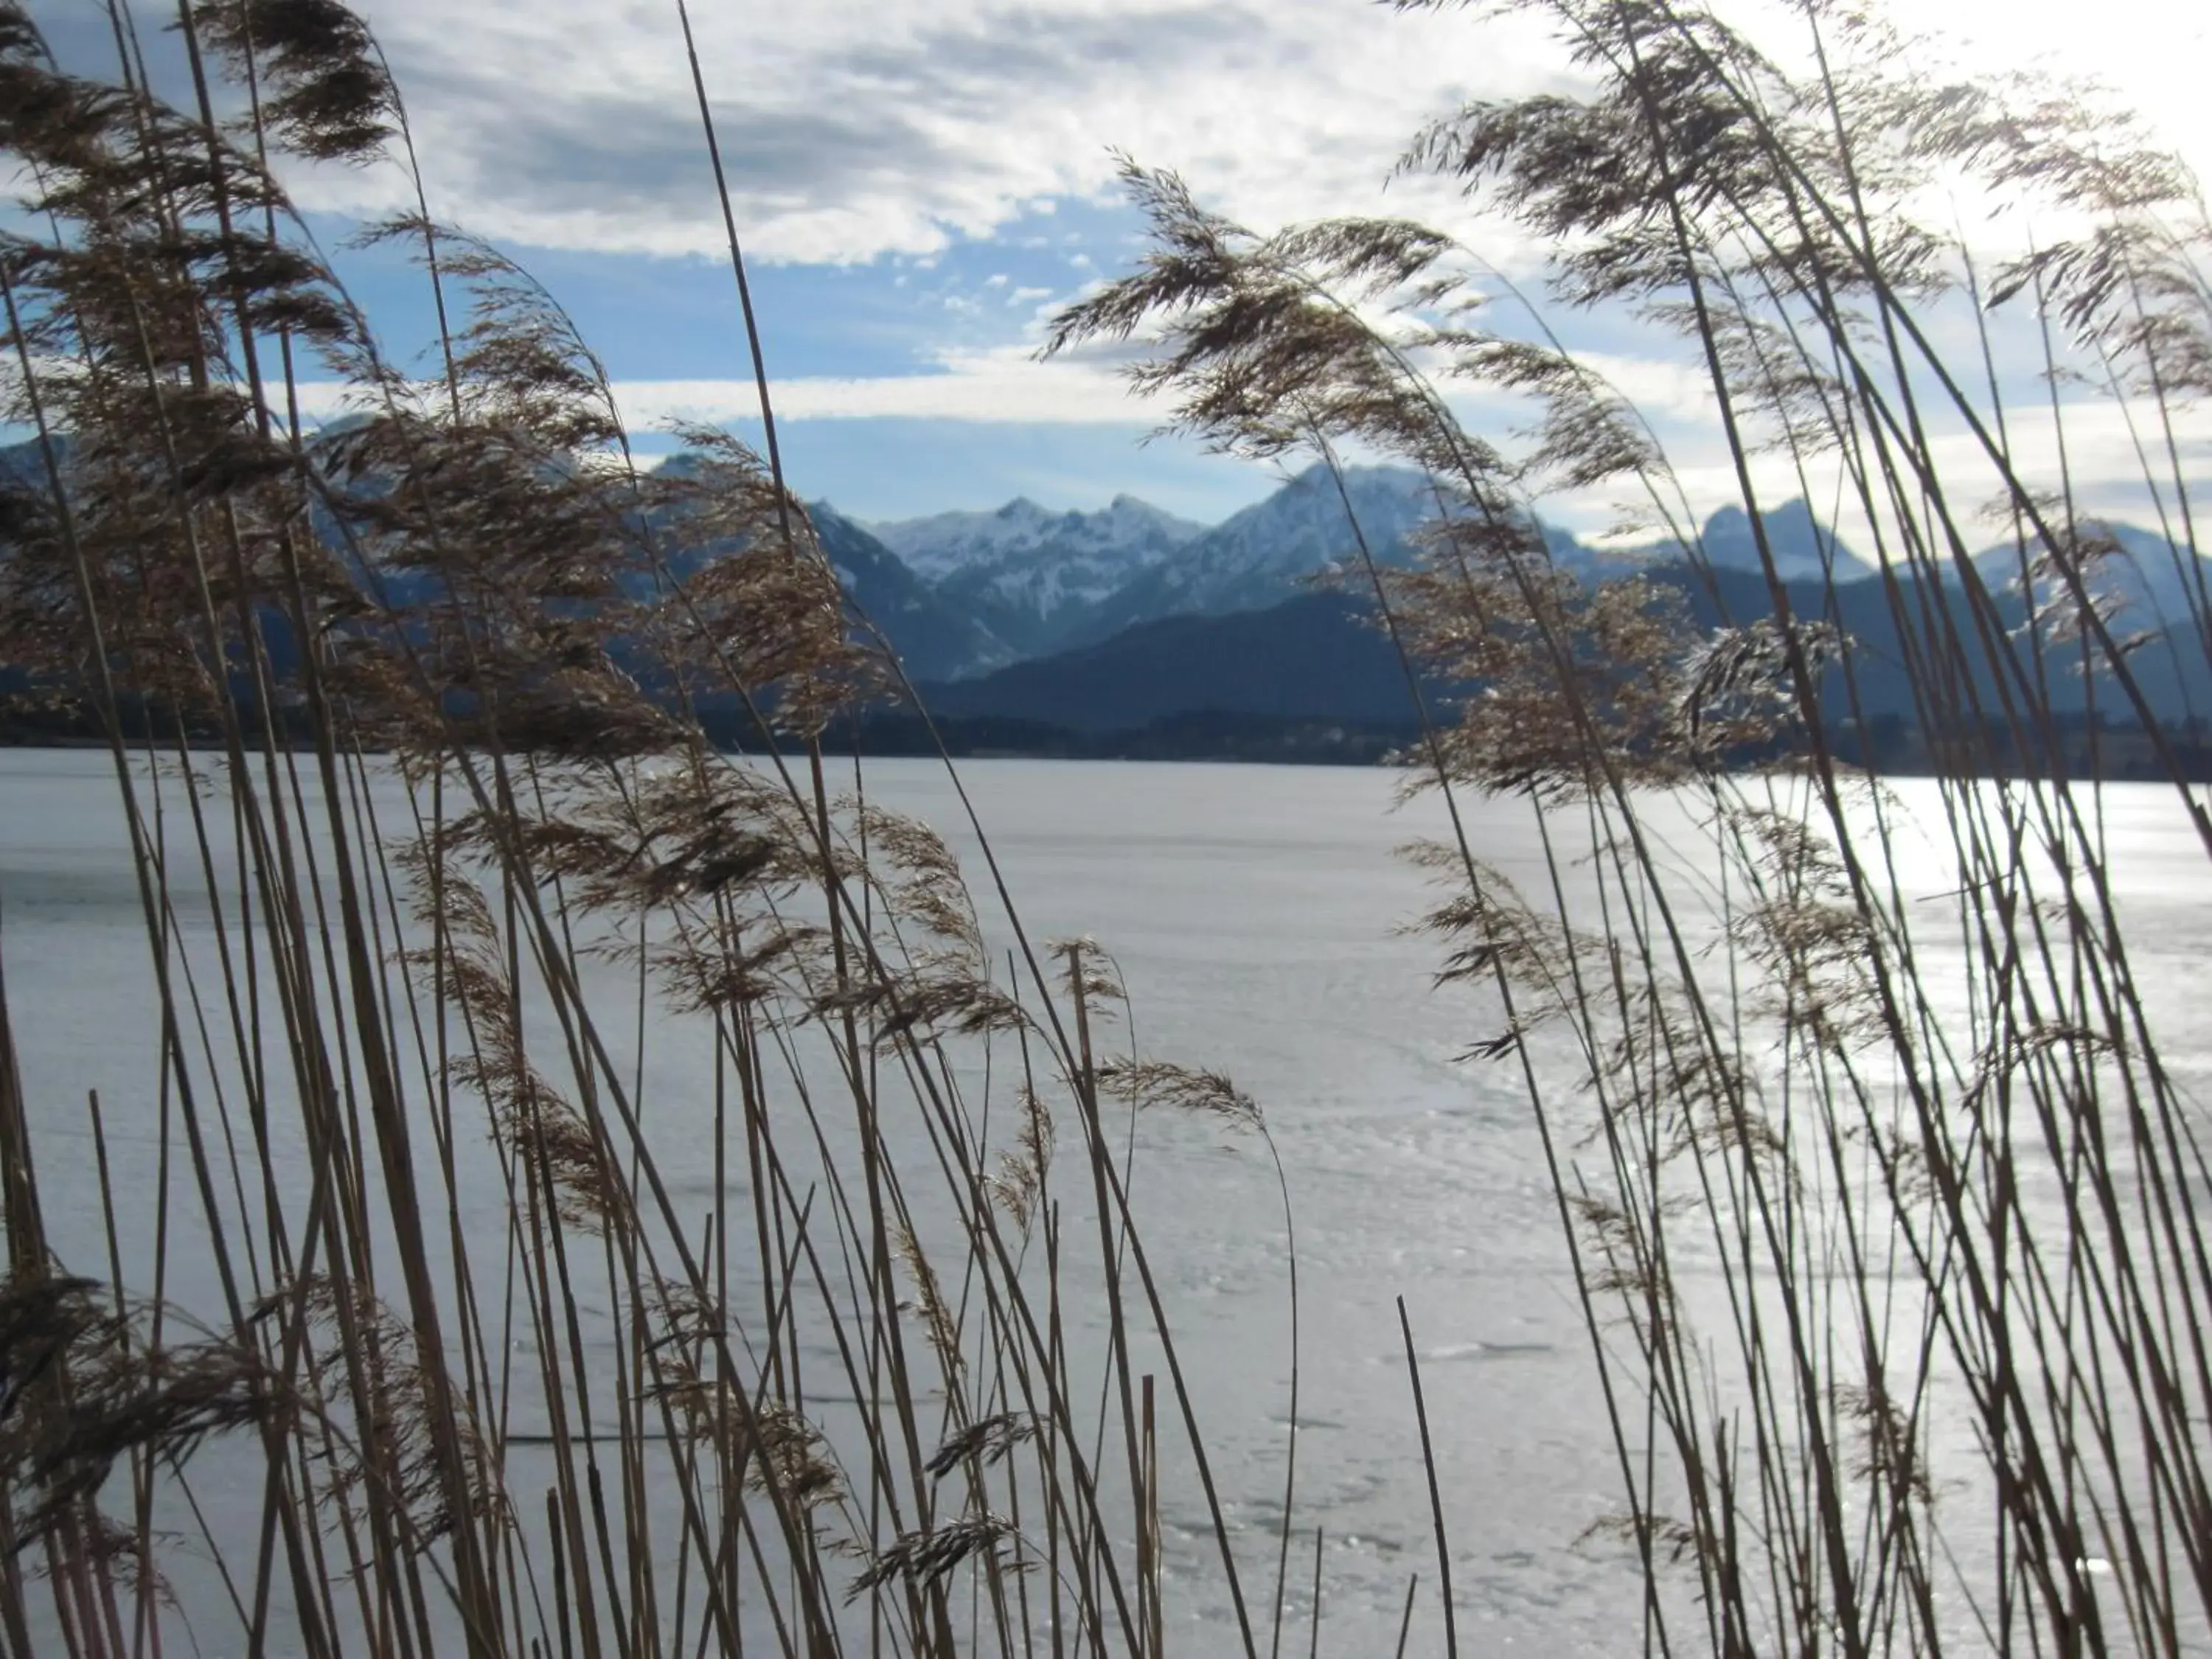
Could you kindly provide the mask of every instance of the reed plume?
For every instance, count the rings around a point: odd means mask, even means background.
[[[1238,454],[1383,455],[1421,470],[1434,518],[1407,563],[1371,544],[1344,492],[1343,559],[1404,662],[1424,733],[1405,757],[1408,789],[1443,793],[1455,833],[1412,850],[1447,890],[1424,924],[1446,951],[1441,979],[1486,989],[1491,1024],[1468,1059],[1510,1068],[1534,1114],[1614,1434],[1627,1511],[1595,1522],[1640,1568],[1645,1651],[2187,1651],[2212,1622],[2200,1549],[2203,1243],[2197,1112],[2170,1071],[2112,892],[2108,796],[2063,735],[2084,704],[2132,721],[2182,817],[2212,848],[2212,820],[2145,685],[2207,647],[2184,432],[2203,383],[2204,217],[2187,171],[2109,106],[2047,81],[1956,81],[1878,15],[1824,4],[1727,21],[1696,5],[1546,0],[1504,8],[1547,21],[1586,89],[1474,102],[1418,136],[1403,166],[1459,182],[1474,215],[1464,234],[1360,218],[1255,233],[1209,211],[1172,173],[1124,165],[1154,245],[1139,266],[1060,313],[1050,349],[1102,337],[1142,343],[1134,383],[1170,400],[1170,426]],[[2083,401],[2020,407],[1995,371],[1988,315],[2027,308],[2051,379],[2103,390],[2134,422],[2148,505],[2172,538],[2182,615],[2133,617],[2113,590],[2115,544],[2059,477],[2029,470],[2021,434],[2041,423],[2063,445]],[[1656,427],[1560,336],[1599,306],[1671,341],[1701,369],[1757,564],[1749,584],[1720,580]],[[1914,885],[1897,799],[1838,750],[1838,732],[1865,728],[1864,678],[1900,670],[1941,776],[1936,882]],[[1897,660],[1839,625],[1832,543],[1816,581],[1784,574],[1767,510],[1778,476],[1809,496],[1818,478],[1868,530]],[[1613,493],[1617,523],[1664,538],[1680,568],[1589,576],[1558,564],[1535,514],[1553,491]],[[1918,217],[1934,185],[1963,179],[2058,217],[2065,234],[2008,259]],[[1544,854],[1540,884],[1523,894],[1476,855],[1477,803],[1511,801],[1533,818]],[[1504,225],[1544,250],[1542,295],[1504,281],[1482,239]],[[1449,391],[1480,386],[1528,411],[1514,434],[1463,428]],[[2015,580],[1971,556],[1992,482]],[[1954,946],[1967,967],[1963,994],[1932,963]]]
[[[1103,1355],[1068,1342],[1058,1310],[1079,1286],[1152,1272],[1086,1031],[1123,993],[1097,949],[1031,945],[994,867],[986,905],[937,831],[830,781],[837,717],[905,684],[769,452],[689,428],[681,465],[638,462],[603,366],[553,294],[498,248],[433,217],[403,96],[363,20],[334,0],[204,0],[177,14],[184,104],[165,102],[128,55],[106,82],[57,69],[27,12],[0,0],[0,140],[24,194],[0,251],[6,419],[32,429],[37,474],[0,492],[0,650],[38,710],[105,744],[129,839],[154,994],[152,1096],[90,1109],[106,1261],[88,1278],[50,1258],[29,1108],[0,1096],[12,1270],[0,1288],[0,1652],[112,1656],[196,1641],[311,1655],[1159,1651],[1158,1424],[1099,1406],[1152,1389],[1124,1335]],[[417,206],[361,234],[413,259],[440,323],[421,379],[401,369],[303,223],[283,184],[301,162],[403,169]],[[159,1199],[149,1218],[104,1161],[108,1113],[157,1146]],[[1095,1244],[1061,1229],[1069,1159],[1106,1195]],[[1117,1312],[1172,1361],[1173,1329],[1158,1295]],[[316,376],[340,386],[347,418],[314,426],[302,390]],[[1241,1565],[1222,1504],[1208,1518],[1231,1588]],[[1179,1443],[1203,1460],[1196,1402],[1182,1398]]]

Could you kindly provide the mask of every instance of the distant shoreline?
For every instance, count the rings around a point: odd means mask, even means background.
[[[951,717],[927,725],[913,715],[877,716],[827,735],[824,748],[836,756],[861,759],[1012,760],[1384,768],[1419,744],[1419,727],[1356,721],[1291,720],[1200,713],[1124,731],[1088,734],[1038,722]],[[1886,727],[1864,743],[1847,727],[1827,732],[1827,747],[1842,766],[1887,776],[2021,779],[2048,775],[2045,768],[1953,765],[1913,727]],[[2065,732],[2061,758],[2073,781],[2170,781],[2148,736],[2131,726]],[[106,738],[82,730],[39,730],[0,726],[0,750],[104,750]],[[2212,746],[2189,734],[2168,732],[2166,738],[2189,782],[2212,782]],[[732,731],[709,731],[708,738],[720,753],[764,753],[758,743],[740,741]],[[196,733],[186,743],[193,752],[221,752],[225,744],[212,733]],[[164,751],[174,748],[173,733],[159,739]],[[140,732],[128,740],[143,750],[147,736]],[[305,744],[289,740],[279,747],[301,750]],[[1757,769],[1748,757],[1741,770]]]

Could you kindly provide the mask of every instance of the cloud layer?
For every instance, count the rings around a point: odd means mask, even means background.
[[[1335,211],[1374,210],[1393,162],[1419,125],[1472,97],[1519,93],[1567,81],[1565,58],[1534,15],[1497,16],[1455,5],[1395,15],[1369,0],[813,0],[783,4],[710,3],[693,6],[702,62],[741,226],[760,257],[813,264],[927,252],[996,230],[1043,203],[1099,196],[1111,179],[1110,148],[1183,171],[1209,202],[1262,225]],[[723,240],[673,0],[362,0],[405,90],[438,211],[520,244],[659,253],[720,252]],[[2106,74],[2185,147],[2212,137],[2193,79],[2207,27],[2150,0],[2108,0],[2091,35],[2055,0],[1952,0],[1910,21],[1961,33],[1974,61],[2046,57],[2060,69]],[[398,177],[375,172],[315,179],[302,191],[319,206],[366,211],[403,204]],[[1442,204],[1440,186],[1401,179],[1389,191],[1394,210],[1421,212]]]
[[[716,125],[750,253],[795,269],[764,273],[780,412],[856,444],[868,422],[973,425],[980,447],[1001,447],[1017,425],[1062,434],[1096,426],[1112,488],[1145,486],[1125,442],[1164,412],[1128,398],[1108,362],[1031,362],[1038,312],[1133,257],[1127,216],[1082,206],[1109,194],[1113,147],[1183,172],[1208,204],[1261,227],[1342,210],[1454,216],[1457,205],[1432,181],[1385,178],[1415,131],[1467,100],[1570,84],[1565,58],[1533,19],[1495,20],[1468,6],[1400,15],[1365,0],[699,0],[693,9]],[[720,254],[723,237],[672,0],[362,0],[404,89],[435,212],[544,259],[605,255],[574,294],[631,344],[610,355],[627,415],[642,428],[670,417],[744,421],[756,405],[740,368],[720,270],[677,292],[679,262],[624,255]],[[2105,0],[2093,32],[2057,0],[1949,0],[1918,21],[1960,31],[2014,62],[2065,38],[2058,68],[2104,73],[2174,137],[2207,155],[2212,107],[2193,85],[2207,25],[2146,0]],[[1711,453],[1710,400],[1694,366],[1624,319],[1561,321],[1663,428],[1696,495],[1725,497],[1734,483]],[[410,204],[397,167],[319,173],[297,181],[309,206],[361,215]],[[40,0],[58,46],[96,70],[108,50],[106,23],[75,0]],[[2079,477],[2120,489],[2134,468],[2124,433],[2099,429],[2073,458]],[[915,511],[975,502],[967,486],[937,471],[912,482]],[[1525,266],[1541,250],[1486,235],[1483,252]],[[1560,506],[1586,528],[1606,516],[1595,500]],[[149,50],[176,49],[149,27]]]
[[[1097,197],[1110,183],[1112,147],[1180,169],[1232,211],[1264,220],[1373,205],[1395,158],[1419,125],[1471,94],[1533,85],[1550,56],[1528,21],[1477,27],[1458,11],[1392,17],[1365,0],[805,0],[793,5],[708,3],[692,9],[719,138],[751,250],[769,259],[833,263],[938,250],[955,238],[984,236],[1042,201]],[[408,99],[438,210],[520,243],[664,253],[716,252],[723,242],[674,3],[557,0],[453,5],[443,0],[366,0]],[[356,211],[396,204],[398,180],[372,173],[317,179],[306,190],[319,206]]]

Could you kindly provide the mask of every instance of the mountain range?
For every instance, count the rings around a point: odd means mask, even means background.
[[[924,684],[926,701],[951,726],[968,722],[976,747],[1077,754],[1244,754],[1262,757],[1371,758],[1377,731],[1410,736],[1413,720],[1401,667],[1352,589],[1313,592],[1314,576],[1358,555],[1346,503],[1379,561],[1403,562],[1434,501],[1419,476],[1395,469],[1352,469],[1340,487],[1325,471],[1310,471],[1219,525],[1188,536],[1164,556],[1148,547],[1121,559],[1122,584],[1064,585],[1050,635],[1058,648],[1018,650],[993,621],[1009,658]],[[1851,679],[1832,667],[1820,689],[1827,722],[1872,721],[1887,733],[1886,764],[1933,765],[1905,664],[1913,654],[1897,620],[1947,611],[1960,638],[1978,631],[1960,578],[1950,572],[1931,587],[1901,572],[1893,585],[1800,500],[1766,510],[1761,529],[1794,615],[1830,615],[1856,643]],[[2212,668],[2196,635],[2190,600],[2211,611],[2212,567],[2162,536],[2122,524],[2084,526],[2112,545],[2093,584],[2123,601],[2113,629],[2142,640],[2132,668],[2154,714],[2169,724],[2212,715]],[[1556,526],[1540,526],[1556,561],[1597,581],[1638,570],[1680,588],[1698,625],[1739,624],[1771,614],[1773,604],[1753,524],[1741,507],[1723,507],[1698,528],[1702,569],[1671,539],[1596,550]],[[987,570],[1003,585],[1030,559],[1052,558],[1052,540],[962,536],[998,515],[969,514],[933,519],[923,559],[941,598],[960,593],[963,572]],[[2118,698],[2075,672],[2078,646],[2047,651],[2044,680],[2062,720],[2097,710],[2118,716]],[[2028,617],[2016,549],[1999,544],[1974,557],[2005,629],[2018,634]],[[1006,516],[1055,522],[1063,542],[1109,543],[1109,526],[1144,522],[1125,496],[1107,514],[1049,514],[1017,502]],[[1981,707],[1998,710],[2005,697],[1984,665],[1969,675]],[[915,546],[914,526],[877,527]],[[2048,578],[2034,583],[2039,600],[2052,595]]]
[[[951,512],[917,520],[861,526],[940,594],[995,636],[1007,651],[1023,656],[1042,654],[1073,642],[1094,628],[1103,606],[1139,578],[1171,564],[1206,529],[1123,494],[1101,513],[1051,512],[1020,497],[994,512]]]
[[[1402,672],[1348,591],[1316,592],[1315,578],[1367,552],[1383,563],[1405,563],[1437,501],[1425,478],[1402,468],[1313,468],[1215,526],[1200,526],[1124,494],[1097,512],[1053,511],[1024,497],[988,512],[952,512],[895,522],[864,523],[820,501],[810,507],[823,546],[854,606],[893,644],[934,710],[954,720],[1033,726],[1096,741],[1196,716],[1263,722],[1402,724],[1411,717]],[[1832,612],[1863,646],[1863,710],[1902,719],[1911,706],[1896,640],[1887,582],[1801,500],[1765,512],[1764,538],[1798,614]],[[1594,549],[1558,526],[1540,526],[1556,561],[1590,580],[1642,569],[1682,586],[1701,623],[1751,620],[1771,607],[1752,522],[1741,507],[1725,507],[1698,529],[1706,574],[1692,578],[1685,548],[1672,540]],[[2097,581],[2126,602],[2116,631],[2191,632],[2190,602],[2212,594],[2212,568],[2164,536],[2130,526],[2098,525],[2113,550]],[[2142,676],[2162,720],[2212,713],[2203,652],[2171,640],[2143,658]],[[2017,550],[2000,544],[1973,561],[2013,620],[2023,613]],[[0,480],[35,483],[35,452],[27,445],[0,448]],[[710,561],[720,550],[702,547],[677,556],[679,567]],[[1959,604],[1955,577],[1932,603]]]
[[[901,522],[860,524],[817,502],[817,514],[841,526],[837,546],[849,550],[848,588],[863,611],[894,602],[896,617],[877,618],[921,678],[948,684],[990,677],[1007,684],[1036,682],[1027,665],[1068,654],[1094,664],[1096,648],[1129,630],[1177,619],[1245,616],[1272,610],[1312,589],[1316,575],[1358,558],[1362,543],[1382,563],[1405,563],[1437,501],[1420,474],[1393,467],[1347,468],[1339,479],[1315,466],[1215,526],[1198,527],[1124,495],[1103,511],[1052,513],[1024,498],[990,513],[952,513]],[[2188,624],[2191,599],[2212,611],[2212,568],[2155,532],[2124,525],[2096,524],[2114,546],[2095,583],[2126,601],[2119,629]],[[1802,499],[1765,510],[1765,542],[1784,584],[1873,585],[1878,568],[1820,520]],[[1595,548],[1556,526],[1540,526],[1555,561],[1589,580],[1688,565],[1690,552],[1673,538]],[[1762,574],[1759,538],[1741,507],[1723,506],[1698,527],[1698,552],[1715,573]],[[2015,549],[2000,544],[1977,555],[1974,564],[1992,590],[2016,591],[2021,563]],[[1744,598],[1760,610],[1771,601],[1755,586]],[[914,580],[892,579],[901,564]]]

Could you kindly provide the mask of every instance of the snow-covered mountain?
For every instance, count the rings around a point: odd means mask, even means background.
[[[954,511],[908,520],[866,525],[866,528],[925,579],[939,580],[977,563],[1022,554],[1038,556],[1060,550],[1101,560],[1146,565],[1204,532],[1204,526],[1173,516],[1133,496],[1123,493],[1102,512],[1054,512],[1021,496],[993,511]]]
[[[911,674],[920,677],[959,676],[994,667],[1022,653],[1009,647],[982,619],[923,579],[865,528],[823,501],[807,507],[823,548],[852,600],[892,643]]]
[[[1828,527],[1819,521],[1802,498],[1794,498],[1762,513],[1765,534],[1778,574],[1784,581],[1822,581],[1830,568],[1836,583],[1850,582],[1872,574],[1874,569]],[[1698,538],[1705,557],[1715,568],[1757,572],[1764,569],[1750,517],[1740,506],[1728,505],[1716,511],[1704,524]],[[1616,574],[1634,563],[1665,564],[1681,562],[1684,554],[1679,542],[1666,540],[1612,550],[1607,557]],[[1577,568],[1572,558],[1562,562]]]
[[[1829,529],[1818,521],[1803,499],[1794,499],[1763,514],[1766,535],[1778,574],[1785,580],[1823,580],[1824,565],[1832,566],[1833,580],[1841,583],[1872,574],[1874,571]],[[1755,570],[1763,568],[1751,520],[1742,508],[1731,505],[1719,509],[1707,520],[1700,538],[1707,558],[1717,567]]]
[[[875,537],[952,605],[963,609],[1017,652],[1048,652],[1087,632],[1088,620],[1101,605],[1146,572],[1162,565],[1203,532],[1201,526],[1175,517],[1131,495],[1121,495],[1103,511],[1054,513],[1021,497],[993,512],[957,512],[869,526]]]
[[[2089,567],[2087,583],[2092,592],[2116,594],[2124,602],[2111,624],[2123,636],[2151,625],[2194,629],[2197,615],[2212,608],[2212,562],[2152,531],[2100,520],[2084,520],[2079,527],[2085,538],[2106,538],[2113,545],[2113,553]],[[1984,581],[1999,592],[2018,592],[2022,579],[2021,554],[2015,544],[2000,544],[1975,556],[1974,563]],[[2039,599],[2048,604],[2060,596],[2063,585],[2056,574],[2045,574],[2034,584]]]
[[[1084,638],[1099,639],[1134,623],[1176,615],[1224,613],[1268,607],[1303,590],[1307,580],[1328,566],[1357,560],[1360,538],[1384,562],[1402,562],[1409,534],[1436,511],[1433,495],[1419,473],[1395,467],[1346,468],[1342,496],[1327,467],[1316,464],[1267,497],[1191,540],[1174,555],[1138,576],[1100,605],[1084,631]]]

